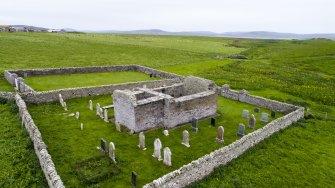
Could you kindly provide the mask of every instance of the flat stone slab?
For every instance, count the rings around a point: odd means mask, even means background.
[[[102,107],[104,109],[114,108],[114,105],[110,105]]]

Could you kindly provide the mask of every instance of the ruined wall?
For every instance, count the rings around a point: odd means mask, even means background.
[[[243,102],[261,107],[269,109],[273,111],[284,113],[288,113],[294,110],[296,107],[293,105],[277,101],[268,99],[262,97],[251,95],[249,95],[245,89],[243,92],[239,92],[232,90],[231,89],[222,87],[221,91],[221,95],[227,98],[240,101]]]
[[[15,97],[15,93],[13,92],[0,92],[0,98],[7,99],[13,99]]]
[[[154,89],[153,91],[160,92],[160,93],[164,93],[171,96],[176,98],[180,97],[184,95],[184,87],[182,83],[178,84],[176,84],[172,86],[168,86]]]
[[[57,68],[35,69],[15,70],[11,70],[7,72],[15,73],[20,76],[23,77],[31,76],[52,75],[70,74],[85,73],[109,72],[128,71],[137,71],[142,72],[148,74],[156,74],[158,77],[167,79],[178,78],[182,79],[183,77],[176,74],[170,73],[163,71],[161,71],[147,67],[142,66],[138,65],[134,65],[130,64],[131,65],[123,65],[107,66],[103,66],[81,67],[77,67],[61,68]],[[6,76],[6,72],[5,70],[5,74]]]
[[[26,103],[24,102],[20,96],[20,95],[16,94],[15,97],[16,103],[19,109],[19,114],[22,121],[22,124],[24,124],[34,145],[35,152],[38,158],[46,179],[50,188],[63,188],[65,187],[59,175],[58,175],[51,157],[48,152],[46,144],[43,142],[41,134],[34,122],[32,118],[27,109]]]
[[[286,115],[271,122],[265,126],[253,132],[246,135],[240,139],[234,142],[227,146],[221,148],[210,153],[182,167],[159,178],[148,184],[144,185],[144,188],[158,188],[170,187],[176,188],[183,187],[195,181],[200,180],[211,173],[215,168],[221,165],[224,165],[241,155],[250,148],[254,146],[263,140],[269,137],[274,133],[286,128],[293,123],[304,117],[304,108],[297,108],[296,110]]]
[[[214,85],[215,86],[214,82],[209,80],[197,77],[191,76],[186,76],[184,80],[184,89],[183,94],[185,95],[189,95],[206,91],[210,89],[214,89]]]
[[[6,70],[4,72],[4,76],[7,81],[13,86],[15,87],[15,78],[19,77],[18,76],[17,74],[13,74],[10,72]]]
[[[147,130],[154,128],[156,128],[163,125],[164,109],[164,99],[160,97],[150,97],[152,98],[145,99],[137,102],[137,106],[135,108],[136,126],[134,130],[136,132]]]
[[[168,124],[164,125],[170,128],[183,124],[191,122],[192,118],[200,119],[215,115],[217,111],[217,94],[213,91],[207,91],[191,95],[185,96],[171,100],[167,110],[169,114],[167,115],[168,121],[167,119]]]
[[[136,126],[135,117],[135,113],[134,108],[136,104],[136,98],[135,96],[131,91],[127,90],[115,90],[112,97],[113,97],[114,111],[115,122],[124,125],[126,125],[130,130],[134,130]]]
[[[4,72],[5,79],[14,87],[16,87],[15,80],[16,79],[17,79],[18,87],[16,89],[21,92],[33,92],[33,93],[35,92],[31,87],[24,83],[24,79],[23,78],[18,76],[16,73],[12,73],[6,70]]]
[[[164,85],[171,85],[177,83],[179,83],[179,79],[168,79],[164,80],[149,81],[137,82],[133,82],[121,84],[117,84],[98,86],[91,87],[73,88],[57,90],[46,91],[42,92],[30,93],[24,93],[20,96],[27,102],[32,103],[41,103],[59,101],[58,95],[61,94],[64,100],[69,99],[82,97],[95,96],[101,95],[112,94],[114,90],[119,90],[132,89],[138,87],[143,87],[144,84],[149,88],[153,88],[160,87]]]

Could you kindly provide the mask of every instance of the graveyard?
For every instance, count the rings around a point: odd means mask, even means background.
[[[34,102],[33,96],[23,91],[21,97],[26,101],[29,112],[44,141],[58,174],[65,186],[71,187],[82,186],[120,187],[131,186],[131,177],[135,178],[138,186],[152,186],[159,182],[169,183],[165,177],[170,177],[174,174],[182,174],[178,169],[185,169],[202,161],[208,163],[227,147],[232,148],[254,139],[255,146],[241,154],[227,165],[218,167],[201,181],[192,183],[189,187],[206,186],[271,186],[274,181],[275,185],[315,185],[326,186],[331,184],[334,153],[332,136],[334,120],[334,83],[333,72],[330,54],[334,45],[332,41],[315,40],[297,41],[286,41],[239,39],[219,39],[199,37],[145,36],[117,35],[49,34],[19,34],[0,38],[8,46],[2,49],[8,56],[4,56],[2,70],[14,70],[40,68],[65,68],[71,66],[79,67],[92,65],[96,66],[127,65],[132,63],[183,76],[193,75],[213,81],[218,87],[217,115],[213,116],[216,125],[211,126],[211,117],[198,120],[197,127],[199,132],[195,132],[191,122],[168,129],[169,136],[163,134],[164,128],[160,127],[144,131],[146,150],[139,148],[139,133],[133,133],[121,125],[121,132],[117,131],[117,126],[113,121],[114,111],[110,108],[108,116],[109,122],[96,115],[96,102],[102,107],[114,104],[111,93],[94,96],[70,98],[68,92],[63,95],[68,111],[55,99],[59,95],[54,92],[64,90],[71,92],[83,87],[76,95],[81,95],[87,91],[94,93],[94,88],[114,84],[121,88],[124,83],[144,83],[135,86],[143,88],[145,84],[150,88],[161,87],[168,80],[173,84],[173,79],[150,76],[145,72],[120,72],[27,76],[21,75],[25,83],[35,90],[37,97],[49,93],[50,99],[40,98]],[[1,118],[6,120],[2,135],[13,135],[19,142],[9,142],[12,138],[5,136],[1,146],[5,149],[1,165],[3,170],[0,185],[9,186],[35,186],[48,185],[34,150],[36,141],[30,141],[28,137],[36,132],[27,132],[15,114],[19,113],[14,100],[1,100]],[[304,108],[308,118],[301,120],[287,128],[276,133],[262,122],[262,113],[268,113],[268,123],[272,125],[281,121],[296,109],[285,112],[276,112],[272,118],[272,110],[242,102],[256,99],[264,100],[256,96],[263,97]],[[17,49],[8,41],[18,41],[19,37],[29,42],[22,44],[23,53],[31,57],[12,66],[11,62],[19,60],[13,55]],[[154,149],[154,142],[158,137],[162,144],[162,159],[165,158],[164,152],[167,146],[171,153],[171,165],[164,160],[160,161],[153,157]],[[1,96],[7,97],[13,94],[14,88],[4,79],[0,79]],[[44,56],[28,49],[27,45],[33,45],[38,42],[57,47],[52,50],[36,45]],[[111,147],[109,142],[113,142],[115,149],[113,161],[108,152],[104,154],[101,150],[101,139],[105,139],[107,151]],[[257,135],[261,137],[262,131],[271,130],[270,137],[259,143]],[[252,113],[255,117],[256,123],[254,130],[248,127],[248,121]],[[245,125],[245,137],[238,136],[238,129],[241,122]],[[48,43],[49,40],[64,40],[69,46],[59,46],[55,43]],[[86,56],[86,49],[94,45],[98,50],[90,56]],[[234,54],[242,54],[250,58],[245,60],[230,58]],[[185,129],[189,134],[189,145],[182,143]],[[71,55],[73,47],[77,47],[77,54],[80,58]],[[55,59],[56,54],[67,55],[66,59]],[[94,111],[89,109],[89,100],[93,101]],[[317,69],[318,73],[308,71],[321,64]],[[225,88],[227,82],[236,92]],[[224,133],[223,139],[218,138],[219,132]],[[304,168],[308,163],[310,168],[307,172]],[[185,45],[177,46],[181,41],[185,41]],[[27,175],[14,176],[20,172]],[[10,161],[15,155],[18,160]],[[301,64],[300,58],[307,64]],[[50,100],[45,103],[38,100]],[[280,59],[285,53],[285,60]],[[20,114],[23,106],[19,107]],[[280,163],[275,162],[279,157]],[[10,166],[16,166],[13,170]]]

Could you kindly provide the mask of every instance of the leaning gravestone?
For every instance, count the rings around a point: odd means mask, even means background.
[[[215,118],[211,118],[211,126],[215,126],[215,122],[216,122]]]
[[[255,116],[252,114],[249,119],[248,122],[248,127],[252,129],[254,129],[255,128],[256,120]]]
[[[262,113],[261,122],[266,123],[268,122],[268,114],[266,113]]]
[[[131,182],[133,187],[137,187],[137,173],[133,171],[132,173]]]
[[[100,114],[100,104],[98,102],[96,105],[96,115],[99,116]]]
[[[194,132],[198,132],[198,128],[197,127],[198,123],[198,119],[194,118],[192,118],[192,129]]]
[[[106,109],[104,109],[104,120],[105,122],[109,122],[108,117],[108,110]]]
[[[113,142],[110,142],[109,147],[109,155],[110,159],[114,162],[112,163],[116,163],[115,156],[115,146]]]
[[[244,109],[242,113],[242,118],[248,118],[249,112],[248,110]]]
[[[240,136],[241,137],[245,135],[245,125],[242,123],[240,123],[238,129],[237,137],[238,136]]]
[[[138,147],[142,150],[146,150],[145,143],[145,136],[143,132],[140,132],[139,135],[139,143]]]
[[[76,112],[75,115],[76,119],[79,119],[80,116],[79,112]]]
[[[258,108],[254,108],[254,112],[257,113],[261,112],[260,111],[260,109]]]
[[[276,117],[276,112],[272,111],[271,113],[271,117],[274,118]]]
[[[89,108],[92,112],[93,110],[93,104],[92,100],[89,100]]]
[[[156,158],[160,161],[162,160],[161,155],[162,144],[159,138],[157,138],[156,140],[155,138],[154,145],[154,152],[152,156]]]
[[[171,149],[170,151],[169,147],[165,147],[164,150],[164,158],[163,163],[167,166],[172,166],[171,157],[172,153],[171,155]]]
[[[183,139],[181,144],[182,144],[187,147],[190,147],[189,142],[189,132],[186,130],[184,130],[183,133]]]
[[[216,141],[219,143],[223,143],[224,141],[224,130],[223,126],[219,126],[217,130],[217,134]]]
[[[69,111],[68,110],[66,102],[63,102],[64,107],[63,105],[65,111]]]
[[[100,118],[103,119],[104,119],[103,109],[100,107],[99,112]]]
[[[107,153],[106,142],[102,137],[101,140],[101,147],[100,147],[102,152]]]

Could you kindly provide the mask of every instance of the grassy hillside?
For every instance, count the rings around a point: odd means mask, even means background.
[[[191,187],[219,187],[223,186],[234,187],[299,187],[303,186],[320,187],[332,187],[335,182],[335,140],[333,136],[335,131],[335,42],[326,40],[307,40],[303,41],[293,40],[286,41],[274,40],[228,39],[221,38],[156,36],[124,35],[52,34],[29,33],[0,33],[0,71],[7,69],[84,66],[98,65],[139,64],[161,69],[183,75],[191,74],[214,80],[219,85],[227,83],[235,89],[245,88],[254,94],[277,100],[310,108],[315,118],[298,123],[274,136],[252,149],[227,166],[218,168],[211,176],[199,182],[192,184]],[[40,174],[33,161],[37,160],[33,154],[24,158],[25,163],[13,163],[12,159],[25,153],[32,153],[30,147],[22,147],[18,150],[11,150],[1,158],[0,174],[7,174],[0,178],[0,185],[6,187],[12,187],[17,185],[30,186],[26,181],[30,181],[37,185],[43,185]],[[1,148],[10,149],[9,143],[28,138],[25,134],[17,134],[10,136],[12,131],[22,130],[17,120],[11,118],[4,124],[0,124],[0,137],[3,144]],[[2,105],[1,119],[12,117],[6,112],[11,109],[10,105]],[[6,82],[0,81],[0,90],[11,90]],[[17,177],[17,172],[27,172],[27,168],[37,173],[22,173]],[[9,170],[8,163],[17,170]],[[238,59],[238,54],[249,59]]]

